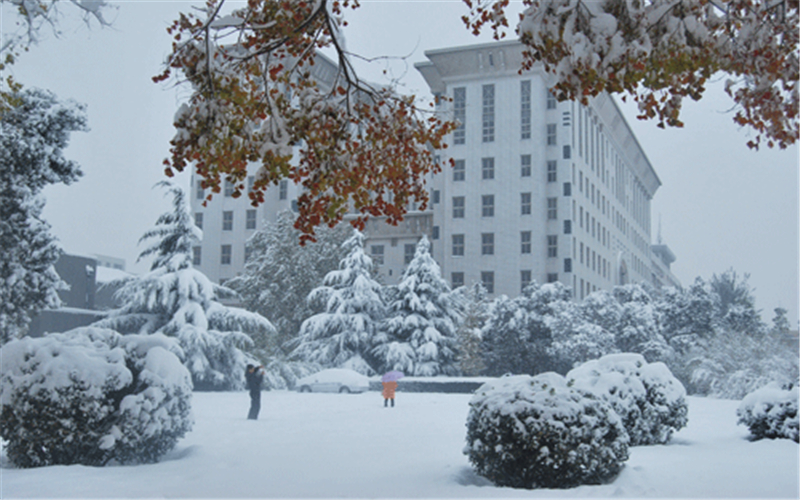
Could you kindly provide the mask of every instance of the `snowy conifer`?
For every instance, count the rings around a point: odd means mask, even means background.
[[[662,335],[660,329],[660,317],[656,306],[652,298],[640,285],[633,284],[615,287],[613,293],[620,305],[620,314],[617,327],[615,331],[617,348],[622,352],[637,353],[644,355],[648,362],[667,361],[672,358],[673,352]]]
[[[267,319],[258,314],[224,306],[217,300],[222,297],[235,295],[233,291],[212,283],[205,275],[192,267],[192,247],[199,242],[200,234],[189,213],[185,193],[181,188],[167,182],[159,182],[173,197],[173,209],[159,217],[154,228],[143,235],[140,241],[152,242],[140,253],[140,258],[152,256],[153,260],[150,271],[144,275],[126,280],[115,295],[124,305],[96,324],[124,333],[154,334],[160,333],[177,338],[185,354],[184,363],[192,375],[195,389],[206,390],[229,390],[244,388],[244,372],[246,363],[253,359],[240,349],[253,343],[250,335],[274,334],[274,329]]]
[[[41,192],[46,185],[59,183],[70,184],[81,175],[79,165],[63,157],[63,150],[67,145],[70,132],[87,130],[83,107],[72,103],[60,103],[52,93],[35,88],[3,95],[5,106],[0,119],[0,345],[25,333],[32,317],[45,308],[56,307],[61,303],[55,291],[63,285],[53,266],[60,255],[60,250],[54,237],[49,232],[50,226],[41,217],[44,201]]]
[[[441,276],[440,268],[430,254],[430,244],[424,235],[417,245],[415,255],[406,268],[395,290],[394,298],[388,306],[388,316],[376,339],[377,345],[375,353],[381,361],[384,371],[399,370],[409,375],[421,376],[452,375],[459,371],[456,362],[458,346],[456,328],[461,319],[459,313],[459,297],[452,293],[448,284]]]
[[[311,304],[321,304],[325,310],[307,319],[302,323],[299,336],[294,342],[293,357],[309,362],[318,363],[324,367],[346,367],[367,375],[375,374],[377,366],[371,352],[377,327],[385,313],[380,284],[372,278],[373,261],[364,251],[364,235],[357,230],[342,244],[348,255],[340,262],[339,269],[330,272],[326,275],[322,286],[315,288],[309,295],[308,299]]]
[[[459,355],[458,362],[461,373],[466,376],[477,376],[485,369],[481,353],[481,330],[488,318],[490,305],[485,287],[477,281],[472,287],[461,287],[455,291],[463,295],[462,300],[463,308],[461,321],[456,332],[459,344]]]
[[[278,214],[275,222],[266,224],[249,238],[247,244],[249,258],[242,273],[226,282],[226,286],[239,293],[246,308],[270,319],[278,332],[275,349],[280,350],[287,341],[297,336],[303,321],[314,314],[306,299],[313,289],[321,283],[328,272],[336,269],[344,254],[341,245],[350,234],[344,224],[332,229],[326,227],[318,229],[316,242],[307,242],[304,246],[299,244],[301,232],[294,227],[295,215],[289,211],[283,211]]]

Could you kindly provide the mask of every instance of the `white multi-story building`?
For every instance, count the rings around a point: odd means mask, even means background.
[[[631,282],[649,281],[657,285],[678,285],[668,266],[676,259],[665,244],[651,246],[650,201],[661,182],[613,99],[605,95],[590,100],[588,107],[574,102],[559,103],[549,94],[540,68],[520,74],[523,46],[518,42],[501,42],[425,52],[429,61],[416,65],[435,95],[446,96],[437,111],[462,123],[449,139],[449,147],[442,152],[454,165],[431,179],[431,205],[425,212],[412,210],[398,226],[389,226],[379,218],[367,222],[367,246],[385,283],[395,283],[414,254],[415,244],[424,233],[432,240],[434,256],[452,287],[482,281],[492,295],[517,295],[530,281],[549,282],[558,281],[572,287],[578,300],[593,291]],[[225,281],[244,269],[246,239],[266,221],[273,221],[280,210],[293,208],[299,188],[286,181],[267,191],[264,203],[253,209],[247,197],[231,198],[231,186],[203,207],[204,193],[195,179],[191,204],[204,234],[202,246],[195,249],[195,265],[214,281]],[[330,60],[321,57],[314,76],[324,85],[336,68]]]
[[[494,294],[517,295],[530,281],[547,282],[559,281],[572,287],[578,300],[593,291],[631,282],[655,281],[652,250],[650,202],[661,182],[613,99],[605,94],[591,100],[587,106],[574,102],[558,102],[549,92],[541,68],[520,73],[523,44],[513,41],[426,51],[427,61],[416,65],[435,95],[445,96],[440,112],[461,122],[444,151],[455,165],[433,179],[433,222],[434,256],[453,286],[480,281]],[[669,263],[662,259],[661,282],[670,280]],[[661,255],[673,255],[667,248]]]

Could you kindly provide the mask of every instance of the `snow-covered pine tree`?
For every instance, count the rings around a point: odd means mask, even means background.
[[[143,275],[125,280],[115,295],[124,306],[110,312],[108,317],[95,324],[121,332],[147,334],[160,333],[177,338],[185,355],[184,364],[190,370],[195,390],[236,390],[244,387],[245,364],[254,359],[241,349],[252,344],[251,335],[274,335],[274,329],[270,322],[259,314],[224,306],[218,300],[223,297],[236,295],[233,291],[213,283],[202,273],[192,267],[192,247],[198,244],[201,235],[189,212],[185,193],[180,187],[164,181],[157,184],[173,196],[173,208],[159,217],[154,228],[146,232],[140,240],[152,242],[140,254],[139,258],[153,257],[150,271]]]
[[[53,267],[61,252],[54,237],[49,232],[50,226],[41,217],[44,201],[41,191],[46,185],[60,183],[69,184],[77,179],[81,174],[78,164],[63,157],[63,149],[67,146],[70,132],[87,130],[83,107],[74,103],[60,103],[52,93],[36,89],[18,90],[2,95],[3,111],[0,115],[0,344],[24,334],[32,318],[42,309],[59,305],[60,301],[56,292],[63,284]]]
[[[500,376],[507,373],[518,374],[534,374],[549,370],[549,366],[543,369],[539,362],[549,344],[549,339],[543,339],[539,334],[547,333],[541,323],[531,324],[531,318],[525,306],[528,298],[524,295],[511,300],[503,294],[492,302],[487,320],[481,331],[481,347],[482,359],[485,366],[484,374],[491,376]],[[548,341],[544,346],[543,340]]]
[[[344,367],[369,375],[376,373],[377,365],[371,353],[378,324],[383,320],[385,313],[380,284],[372,278],[373,261],[364,251],[364,235],[355,229],[353,235],[342,244],[348,255],[340,262],[339,269],[330,272],[326,275],[322,286],[315,288],[309,295],[308,299],[311,304],[322,304],[325,310],[307,319],[302,323],[299,336],[292,343],[292,357],[304,361],[318,363],[324,367]]]
[[[460,297],[452,292],[446,281],[442,278],[439,266],[430,255],[430,243],[424,235],[417,245],[414,257],[406,268],[396,288],[393,300],[388,306],[387,318],[375,340],[377,345],[374,351],[384,371],[399,370],[408,375],[419,376],[453,375],[459,372],[457,364],[458,343],[456,328],[460,321]]]
[[[643,287],[637,284],[614,287],[613,294],[620,305],[620,314],[617,327],[615,330],[617,347],[620,352],[638,353],[643,355],[648,362],[664,361],[669,362],[675,353],[667,343],[661,333],[660,319],[658,309],[650,295]]]
[[[463,306],[462,315],[462,320],[457,329],[456,333],[459,344],[458,366],[463,376],[478,376],[485,367],[481,353],[481,329],[485,324],[488,318],[490,305],[485,287],[480,282],[476,282],[470,287],[461,287],[453,292],[461,293]]]
[[[248,239],[247,246],[249,256],[242,273],[226,282],[226,286],[238,292],[246,308],[270,319],[277,331],[276,345],[266,352],[271,356],[283,351],[285,343],[297,336],[303,321],[314,314],[306,299],[314,288],[320,284],[328,272],[337,269],[338,264],[345,257],[342,244],[350,235],[346,225],[339,225],[332,229],[326,226],[317,230],[316,242],[308,242],[304,245],[299,245],[301,232],[294,227],[295,215],[290,211],[281,211],[274,222],[268,222]]]

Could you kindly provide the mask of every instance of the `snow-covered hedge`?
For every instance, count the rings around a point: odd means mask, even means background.
[[[774,382],[745,396],[737,410],[738,423],[747,425],[754,439],[764,439],[787,438],[799,443],[798,430],[799,425],[798,414],[798,401],[800,393],[796,384],[781,387],[778,383]]]
[[[604,401],[582,393],[568,386],[565,378],[552,371],[532,377],[525,375],[505,377],[483,385],[471,400],[467,424],[467,443],[464,452],[478,473],[500,486],[523,488],[567,488],[585,484],[598,484],[609,480],[619,472],[628,456],[628,437],[618,415]]]
[[[60,464],[104,465],[112,460],[122,463],[154,463],[191,429],[191,376],[176,354],[181,352],[177,341],[160,334],[148,335],[122,335],[112,330],[88,327],[38,338],[23,338],[4,345],[0,360],[0,435],[5,441],[8,460],[21,468]]]
[[[682,384],[670,371],[663,362],[648,363],[642,355],[633,353],[610,354],[585,363],[568,372],[566,377],[575,388],[583,392],[589,393],[608,402],[621,418],[630,438],[630,446],[657,444],[663,444],[669,441],[673,432],[683,428],[688,420],[688,407],[685,399],[686,392]]]

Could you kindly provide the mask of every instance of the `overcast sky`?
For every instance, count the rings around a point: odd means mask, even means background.
[[[61,37],[45,31],[40,42],[11,69],[20,82],[53,91],[59,97],[87,104],[90,133],[73,134],[66,156],[81,163],[85,176],[74,185],[46,188],[47,205],[43,213],[67,253],[110,255],[126,259],[129,271],[142,272],[148,263],[136,263],[139,238],[169,206],[169,200],[151,186],[163,178],[162,160],[167,156],[174,113],[188,89],[152,83],[171,45],[165,29],[180,11],[186,11],[199,2],[129,1],[116,3],[112,28],[85,27],[66,2],[62,7]],[[651,122],[639,122],[631,104],[620,104],[663,184],[652,201],[653,238],[655,242],[660,220],[662,237],[678,258],[671,268],[685,286],[699,276],[708,279],[733,267],[740,275],[748,272],[764,321],[771,322],[774,307],[785,307],[794,326],[798,321],[798,149],[750,151],[745,145],[749,133],[733,124],[729,110],[731,103],[719,83],[713,84],[702,101],[685,103],[684,129],[660,130]],[[428,50],[490,41],[490,37],[475,38],[465,29],[459,17],[467,11],[461,0],[361,0],[362,8],[348,15],[347,49],[368,57],[409,56],[404,61],[378,62],[363,70],[366,78],[379,82],[384,68],[401,81],[405,92],[427,97],[427,86],[413,67]],[[4,1],[2,9],[2,30],[13,29],[16,18]],[[188,186],[188,174],[181,175],[180,181]]]

